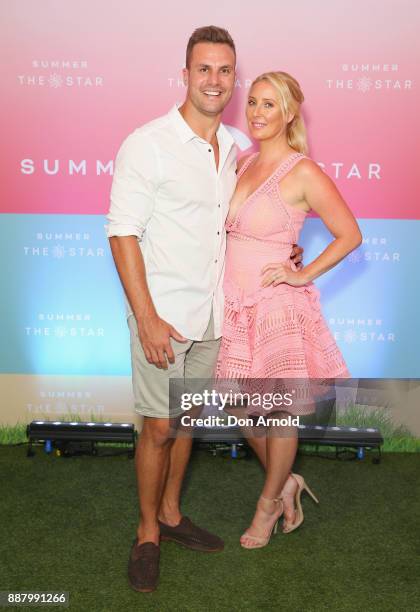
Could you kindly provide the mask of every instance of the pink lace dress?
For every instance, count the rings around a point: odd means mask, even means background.
[[[224,284],[225,302],[223,335],[216,367],[216,379],[235,379],[239,381],[254,379],[307,378],[326,379],[349,376],[344,360],[322,316],[318,290],[312,282],[300,287],[293,287],[284,283],[277,286],[261,287],[261,270],[266,263],[281,262],[293,267],[290,257],[293,244],[298,243],[300,231],[307,213],[287,204],[280,198],[279,181],[305,156],[297,153],[289,157],[241,206],[235,218],[225,223],[228,233]],[[238,172],[238,180],[255,158],[255,154],[249,157]]]

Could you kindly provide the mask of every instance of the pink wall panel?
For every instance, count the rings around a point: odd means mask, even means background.
[[[232,0],[204,6],[191,1],[179,3],[165,2],[146,3],[130,0],[104,2],[75,0],[70,3],[54,0],[39,2],[11,0],[1,3],[2,84],[0,212],[21,213],[105,214],[111,180],[110,171],[97,175],[97,160],[105,166],[112,160],[123,138],[137,126],[165,112],[185,94],[179,83],[187,38],[195,27],[212,23],[227,27],[236,41],[238,53],[238,85],[224,121],[245,131],[244,106],[248,81],[264,70],[279,69],[290,71],[301,83],[306,97],[305,110],[313,159],[324,164],[325,170],[336,182],[357,216],[374,218],[419,218],[419,207],[416,200],[418,155],[418,28],[420,5],[414,1],[373,0],[354,4],[306,0],[297,5],[270,0],[260,3]],[[78,173],[69,174],[69,159],[81,165]],[[23,173],[21,163],[25,158],[33,161],[25,164],[33,173]],[[57,174],[46,174],[43,159],[51,172],[59,161]]]

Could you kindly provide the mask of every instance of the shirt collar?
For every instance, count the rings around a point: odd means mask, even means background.
[[[195,133],[179,112],[177,103],[171,110],[169,114],[173,122],[175,128],[183,144],[184,144],[195,138],[196,138],[204,142],[202,138]],[[216,133],[219,142],[219,146],[223,147],[225,150],[229,150],[233,146],[235,141],[230,133],[221,122]]]
[[[176,130],[180,138],[182,143],[184,144],[193,139],[199,137],[192,129],[189,125],[184,119],[178,109],[178,105],[176,103],[171,110],[169,114]]]
[[[217,136],[220,147],[225,150],[227,155],[231,148],[235,145],[235,141],[232,135],[228,130],[222,122],[217,131]]]

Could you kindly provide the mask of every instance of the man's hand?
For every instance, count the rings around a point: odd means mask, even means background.
[[[176,360],[170,342],[171,337],[180,342],[187,342],[187,339],[182,336],[175,328],[156,315],[156,316],[148,318],[139,322],[138,323],[139,338],[146,358],[149,363],[153,364],[160,369],[168,369],[167,359],[172,365]]]
[[[304,249],[298,245],[296,243],[293,247],[290,258],[297,268],[299,269],[303,267],[303,263],[302,262]]]

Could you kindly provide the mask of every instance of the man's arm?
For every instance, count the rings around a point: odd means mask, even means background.
[[[298,245],[294,243],[292,250],[290,258],[294,263],[299,270],[303,267],[302,259],[303,261],[303,255],[304,249]]]
[[[186,340],[169,324],[158,316],[148,288],[143,257],[138,245],[137,236],[114,236],[109,239],[115,264],[121,281],[137,322],[139,336],[147,361],[154,364],[159,368],[167,369],[166,355],[170,363],[174,363],[174,354],[170,342],[170,336],[181,342]]]
[[[117,155],[111,192],[111,203],[108,218],[107,234],[109,238],[113,256],[120,278],[136,319],[139,333],[139,338],[147,360],[160,368],[167,368],[167,358],[173,363],[174,357],[169,338],[171,336],[180,341],[184,340],[176,330],[158,316],[148,288],[145,267],[142,254],[138,244],[153,214],[156,201],[156,192],[160,179],[157,153],[152,139],[142,131],[134,131],[123,143]]]

